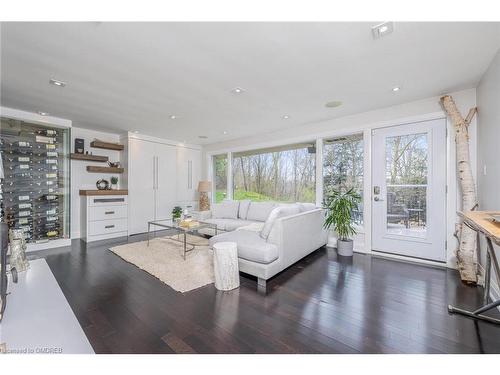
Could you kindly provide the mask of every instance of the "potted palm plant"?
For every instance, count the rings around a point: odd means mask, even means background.
[[[358,205],[361,200],[361,196],[352,188],[344,192],[340,190],[332,190],[327,196],[324,207],[327,211],[324,227],[325,229],[329,229],[333,227],[338,236],[337,245],[338,254],[344,256],[352,256],[353,252],[353,241],[351,237],[356,234],[356,230],[351,220],[352,212]]]

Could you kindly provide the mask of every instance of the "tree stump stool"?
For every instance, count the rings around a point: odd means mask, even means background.
[[[237,245],[235,242],[218,242],[213,245],[214,272],[216,289],[226,291],[240,287],[238,260]]]

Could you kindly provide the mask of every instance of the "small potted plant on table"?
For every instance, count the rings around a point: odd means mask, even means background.
[[[344,192],[337,190],[332,190],[330,194],[327,197],[324,208],[327,210],[327,214],[324,225],[324,229],[330,229],[332,226],[338,236],[337,243],[337,250],[339,255],[346,256],[353,256],[353,241],[351,237],[357,233],[351,219],[352,212],[358,205],[361,200],[361,196],[352,188]]]
[[[172,218],[174,222],[179,222],[181,218],[182,214],[183,211],[181,207],[177,206],[175,206],[172,211]]]

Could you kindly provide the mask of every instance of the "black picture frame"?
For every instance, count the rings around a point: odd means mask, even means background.
[[[79,138],[75,138],[74,146],[75,148],[74,150],[75,154],[84,154],[84,149],[85,143],[84,139]]]

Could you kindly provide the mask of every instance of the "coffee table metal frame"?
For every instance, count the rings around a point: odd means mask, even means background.
[[[199,225],[189,228],[180,226],[171,218],[167,219],[162,219],[158,220],[148,221],[147,246],[149,247],[150,236],[151,230],[151,226],[155,226],[160,227],[166,229],[175,230],[177,235],[177,239],[173,238],[169,238],[175,241],[179,242],[183,244],[183,259],[186,260],[186,253],[187,253],[195,249],[196,245],[188,242],[187,239],[187,234],[195,234],[199,230],[205,228],[212,228],[217,236],[217,224],[207,223],[202,221],[198,221]],[[157,230],[153,230],[154,236]],[[180,238],[182,235],[182,239]]]

